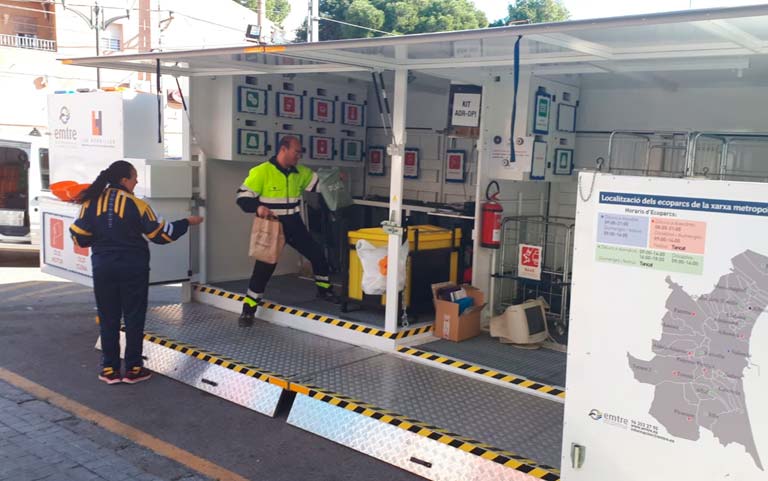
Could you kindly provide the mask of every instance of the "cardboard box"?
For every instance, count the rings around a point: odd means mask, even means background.
[[[432,285],[432,289],[436,316],[434,325],[433,334],[437,337],[457,342],[474,337],[480,334],[481,311],[485,305],[484,293],[476,288],[466,285],[462,286],[466,291],[468,296],[473,298],[475,304],[459,315],[459,304],[437,298],[437,291],[444,287],[456,285],[449,282],[444,282]]]

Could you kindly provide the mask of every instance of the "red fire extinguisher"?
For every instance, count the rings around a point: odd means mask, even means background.
[[[500,192],[499,184],[495,181],[491,181],[486,188],[486,197],[487,201],[481,204],[482,215],[481,216],[481,246],[489,248],[500,248],[500,243],[503,208],[497,200]],[[497,191],[493,194],[490,194],[490,188],[495,185]]]

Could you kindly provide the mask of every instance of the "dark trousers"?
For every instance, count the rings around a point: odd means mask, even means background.
[[[125,369],[142,366],[143,339],[148,296],[149,268],[139,268],[121,263],[96,266],[93,273],[94,289],[100,323],[100,329],[102,352],[102,367],[111,367],[119,372],[120,367],[120,346],[119,339],[121,318],[125,326]]]
[[[290,215],[278,217],[282,224],[286,243],[295,249],[312,263],[314,277],[327,277],[329,273],[328,262],[319,244],[314,241],[303,222],[299,213]],[[277,265],[256,261],[249,284],[249,290],[255,293],[263,294],[267,284]]]

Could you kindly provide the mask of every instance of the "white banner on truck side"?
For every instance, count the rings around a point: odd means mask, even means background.
[[[91,182],[101,170],[107,167],[111,162],[123,158],[123,98],[118,92],[95,92],[84,94],[61,94],[49,96],[48,104],[50,136],[50,177],[52,183],[64,180],[71,180],[81,183]]]
[[[89,183],[113,161],[127,158],[140,159],[163,159],[163,144],[158,135],[157,100],[154,95],[129,91],[56,94],[48,96],[48,109],[50,134],[50,183],[66,180],[71,180],[80,183]]]

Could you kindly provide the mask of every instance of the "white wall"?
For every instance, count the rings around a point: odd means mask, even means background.
[[[409,73],[408,98],[406,114],[407,127],[413,129],[424,129],[441,130],[447,127],[449,106],[448,102],[450,90],[450,80],[434,77],[418,72],[413,73]],[[378,107],[375,93],[372,83],[368,95],[368,125],[372,127],[382,127],[382,122]],[[394,75],[388,71],[383,74],[386,89],[391,110],[392,106],[394,80]]]
[[[557,104],[563,101],[563,93],[567,92],[570,97],[568,104],[574,104],[579,100],[580,92],[576,81],[572,79],[570,83],[534,77],[529,71],[524,70],[520,72],[514,138],[533,136],[533,113],[536,91],[543,86],[548,93],[554,95],[550,116],[549,134],[537,138],[548,143],[547,159],[549,163],[546,174],[547,181],[529,181],[530,161],[518,159],[516,164],[505,167],[502,162],[509,158],[512,103],[514,88],[512,73],[508,71],[499,71],[490,73],[484,85],[480,172],[478,194],[480,202],[485,201],[485,188],[491,180],[498,180],[501,190],[500,198],[505,217],[523,215],[574,217],[575,200],[575,178],[571,176],[554,176],[552,166],[556,148],[576,149],[575,134],[557,131]],[[476,240],[474,275],[474,284],[487,293],[490,289],[494,251],[480,246]],[[502,139],[498,145],[493,139],[498,136]],[[499,298],[498,286],[494,298]],[[551,183],[552,195],[548,195]],[[523,179],[518,181],[500,179]],[[501,261],[497,254],[497,264]]]
[[[575,212],[579,187],[577,181],[576,177],[570,182],[553,183],[550,195],[549,215],[553,217],[571,218],[575,218]],[[586,195],[589,186],[584,182],[582,188],[582,194]]]
[[[363,162],[311,160],[309,149],[311,135],[333,136],[336,140],[336,159],[340,159],[341,137],[365,139],[365,128],[345,126],[340,123],[341,102],[348,100],[348,93],[356,94],[355,103],[364,103],[367,96],[366,83],[333,76],[307,76],[285,77],[279,74],[249,77],[250,85],[244,76],[230,77],[196,77],[191,80],[191,93],[190,106],[193,132],[197,145],[209,160],[206,175],[208,217],[205,226],[208,239],[207,280],[213,282],[249,278],[253,266],[247,255],[248,242],[252,215],[243,213],[235,203],[236,190],[242,183],[251,168],[276,154],[276,132],[289,132],[300,134],[305,151],[301,163],[315,169],[321,166],[337,166],[347,173],[349,182],[361,188],[362,184]],[[237,131],[242,128],[266,131],[269,148],[265,156],[243,155],[237,152]],[[238,112],[237,103],[238,89],[242,85],[267,91],[267,115]],[[325,89],[325,98],[336,102],[336,120],[333,124],[310,121],[310,98],[319,96],[318,89]],[[276,92],[283,92],[303,95],[303,119],[289,119],[276,116]],[[301,263],[299,255],[287,246],[275,274],[299,271]],[[289,92],[284,89],[286,82],[293,89]]]
[[[699,131],[768,132],[768,125],[762,100],[768,93],[768,88],[745,85],[741,87],[703,88],[683,88],[673,91],[655,88],[611,89],[583,89],[578,114],[578,130],[583,131],[600,131],[627,130],[692,132]],[[763,160],[768,153],[768,142],[738,141],[729,150],[729,169],[757,172],[764,177],[768,174],[768,168]],[[617,138],[612,164],[620,173],[641,175],[646,162],[646,141],[625,137]],[[663,165],[666,170],[682,173],[684,137],[652,136],[651,145],[655,146],[650,155],[650,166],[652,170]],[[578,135],[575,159],[578,168],[594,168],[596,157],[608,158],[608,135]],[[708,167],[710,173],[717,170],[720,156],[720,145],[718,141],[701,140],[697,152],[697,173],[702,173],[704,167]],[[672,147],[662,150],[661,146]]]
[[[224,76],[220,77],[191,77],[190,82],[188,104],[190,111],[190,123],[192,142],[198,146],[209,158],[232,159],[232,139],[231,132],[234,113],[233,109],[234,101],[232,91],[233,81],[231,77]]]
[[[332,165],[344,168],[360,168],[362,163],[341,161],[341,138],[365,140],[365,126],[361,127],[342,125],[340,120],[342,103],[349,101],[350,94],[356,103],[365,105],[367,94],[367,83],[335,76],[309,75],[290,76],[276,75],[247,76],[193,77],[191,87],[194,91],[194,106],[192,112],[193,127],[201,147],[210,157],[256,163],[263,162],[275,154],[276,132],[300,134],[304,149],[303,164],[316,166]],[[237,152],[237,129],[246,129],[266,131],[268,149],[266,155],[245,155]],[[267,113],[263,115],[238,111],[239,87],[255,88],[267,92]],[[277,116],[277,93],[286,93],[302,96],[302,118],[296,119]],[[310,153],[310,137],[315,135],[329,136],[336,139],[334,160],[330,161],[312,159]],[[320,98],[334,102],[336,122],[332,123],[321,123],[310,120],[311,98]]]
[[[236,198],[236,191],[248,174],[251,164],[226,160],[208,159],[207,203],[206,201],[207,213],[206,222],[202,225],[206,230],[208,256],[207,261],[207,281],[212,282],[248,279],[252,273],[253,261],[248,258],[248,246],[253,215],[242,212],[235,202]],[[286,246],[275,273],[280,274],[298,271],[300,257],[290,246]]]
[[[447,137],[444,133],[429,129],[407,129],[406,148],[418,149],[420,158],[419,164],[420,170],[418,179],[404,179],[403,199],[426,202],[461,203],[474,200],[477,175],[476,141],[472,139]],[[465,183],[444,182],[447,149],[463,150],[465,154]],[[385,176],[368,176],[366,180],[366,194],[376,196],[389,197],[391,161],[387,156],[385,160]],[[368,143],[373,146],[386,146],[390,141],[382,129],[368,129]]]
[[[208,279],[212,281],[246,278],[250,275],[250,265],[246,256],[249,222],[250,217],[242,214],[234,203],[234,191],[242,182],[250,168],[275,154],[275,133],[289,131],[302,135],[305,152],[302,163],[313,168],[330,165],[341,167],[347,174],[354,195],[373,194],[388,197],[390,180],[388,175],[380,177],[368,176],[363,162],[311,160],[309,153],[310,136],[320,134],[319,129],[326,129],[323,134],[337,138],[336,149],[340,150],[341,137],[363,138],[366,145],[386,145],[391,141],[382,130],[370,83],[363,77],[349,79],[335,75],[298,75],[294,77],[264,75],[251,77],[247,85],[244,77],[195,78],[191,80],[191,111],[193,132],[199,146],[211,161],[207,170],[209,222],[205,222],[209,240]],[[410,85],[418,85],[410,90],[407,104],[409,109],[407,146],[420,149],[420,178],[405,181],[404,198],[414,200],[460,203],[474,198],[477,169],[474,139],[448,138],[443,131],[446,127],[449,95],[448,82],[435,79],[436,86],[428,85],[428,79],[422,77]],[[241,155],[237,153],[237,131],[240,127],[266,131],[270,148],[265,156]],[[243,85],[268,91],[267,116],[237,112],[238,87]],[[304,118],[299,120],[276,117],[276,92],[285,91],[285,83],[291,83],[292,93],[304,95]],[[346,127],[340,123],[341,104],[349,94],[355,95],[355,103],[366,103],[368,121],[375,125],[367,129]],[[446,151],[450,148],[466,150],[467,180],[464,184],[444,183]],[[335,99],[337,121],[331,125],[310,121],[310,97],[319,96],[318,89],[323,89],[327,99]],[[295,259],[280,262],[283,270],[296,270],[298,264]],[[537,196],[534,204],[539,207],[540,202]],[[391,170],[387,159],[386,172]]]
[[[768,88],[764,87],[724,88],[680,88],[677,92],[651,88],[643,89],[583,89],[578,116],[578,130],[604,130],[625,129],[648,130],[726,130],[763,131],[768,130],[768,121],[763,103],[756,100],[765,98],[768,93]]]
[[[409,74],[408,99],[406,103],[406,148],[418,149],[420,158],[420,170],[418,179],[404,179],[403,198],[407,200],[448,203],[461,203],[474,200],[477,175],[476,139],[450,137],[444,133],[448,125],[448,116],[450,93],[450,81],[418,72]],[[367,135],[369,145],[386,147],[391,141],[383,128],[375,91],[371,83],[368,94],[368,123],[369,127]],[[465,183],[453,183],[445,182],[445,171],[446,153],[448,149],[465,150]],[[385,158],[385,176],[367,176],[365,194],[388,197],[389,193],[391,164],[390,159]],[[391,105],[393,96],[393,75],[388,71],[384,76],[384,82]]]

